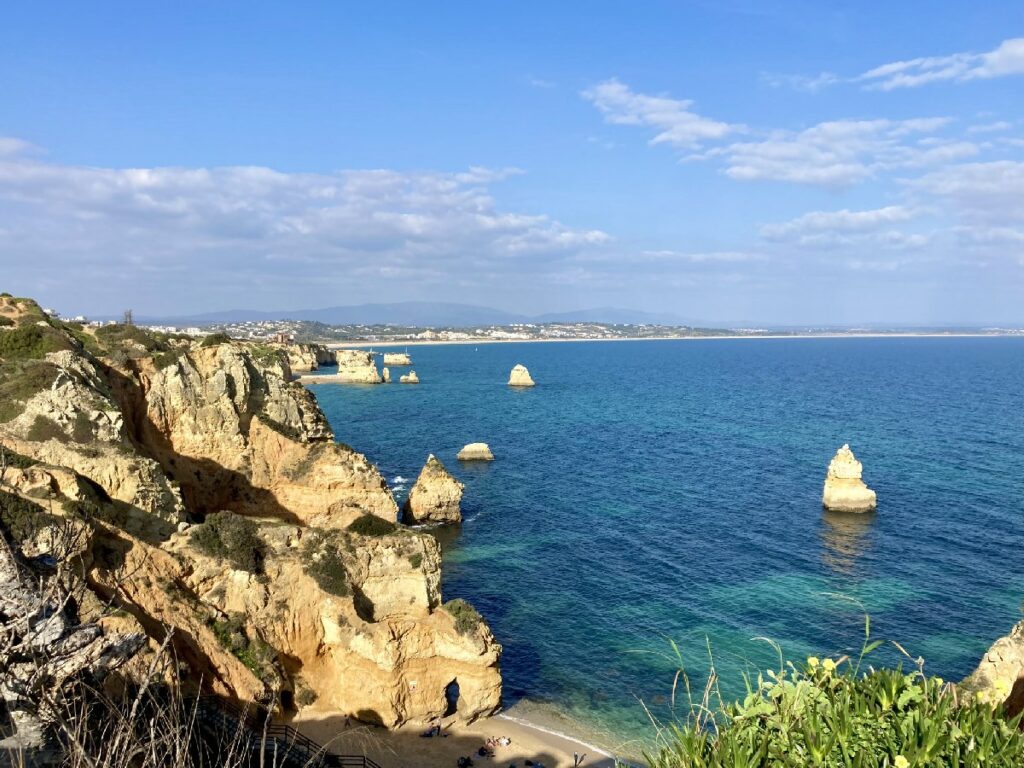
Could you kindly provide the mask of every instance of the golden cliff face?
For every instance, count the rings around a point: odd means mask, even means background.
[[[291,380],[287,359],[277,351],[235,343],[204,345],[183,340],[154,341],[135,329],[113,329],[102,339],[29,316],[62,336],[64,349],[33,349],[31,361],[0,356],[0,388],[10,386],[4,374],[33,366],[43,373],[38,386],[19,389],[11,407],[0,412],[0,444],[20,455],[21,466],[6,469],[2,492],[39,503],[51,516],[70,517],[88,533],[85,576],[96,612],[108,601],[133,618],[106,617],[106,624],[136,620],[156,644],[171,630],[176,653],[205,688],[243,700],[277,691],[285,705],[341,712],[390,726],[433,719],[447,710],[446,689],[455,681],[460,691],[457,713],[468,719],[492,713],[501,705],[500,648],[483,620],[471,620],[441,604],[441,551],[434,537],[396,525],[397,506],[380,473],[360,454],[336,442],[312,394]],[[20,316],[0,300],[0,313],[16,318],[0,334],[19,328]],[[35,552],[45,548],[46,535],[35,534]],[[235,526],[217,540],[218,522]]]

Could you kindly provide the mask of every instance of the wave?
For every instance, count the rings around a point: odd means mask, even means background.
[[[392,483],[399,484],[403,484],[408,482],[408,478],[403,477],[399,475],[397,475],[392,479]]]

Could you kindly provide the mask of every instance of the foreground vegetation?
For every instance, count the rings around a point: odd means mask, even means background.
[[[746,680],[747,694],[741,702],[724,703],[713,670],[699,699],[691,690],[687,675],[681,665],[676,682],[682,685],[687,715],[680,721],[659,727],[659,749],[644,756],[651,768],[752,768],[761,766],[843,768],[936,768],[950,766],[999,768],[1024,765],[1024,733],[1020,730],[1021,716],[1008,717],[996,702],[958,690],[955,686],[923,673],[923,660],[916,659],[910,672],[899,667],[876,669],[866,665],[866,659],[882,642],[870,640],[870,621],[865,622],[865,644],[858,658],[820,659],[811,656],[804,664],[783,663],[780,652],[780,667]]]

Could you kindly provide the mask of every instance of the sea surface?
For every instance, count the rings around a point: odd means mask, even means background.
[[[897,641],[931,673],[956,681],[970,672],[990,643],[1020,619],[1024,580],[1024,338],[811,338],[414,346],[410,348],[421,385],[311,385],[339,440],[370,456],[402,502],[429,453],[435,453],[466,486],[461,529],[436,532],[444,547],[444,598],[466,597],[484,614],[502,644],[506,704],[562,718],[613,749],[653,734],[644,706],[662,722],[686,711],[683,678],[672,701],[674,674],[681,663],[697,695],[713,663],[725,697],[742,696],[743,674],[780,664],[776,644],[787,659],[859,653],[868,614],[872,638]],[[842,443],[850,443],[880,501],[876,515],[824,514],[820,500],[827,464]],[[489,443],[497,459],[491,464],[461,464],[454,459],[459,447],[475,440]],[[510,368],[525,363],[539,385],[526,391],[505,386]],[[903,656],[889,644],[868,658],[876,664],[898,662]]]

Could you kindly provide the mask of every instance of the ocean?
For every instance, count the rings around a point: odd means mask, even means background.
[[[646,710],[663,722],[686,712],[682,684],[672,698],[674,674],[681,665],[697,694],[713,664],[726,699],[744,694],[744,676],[788,659],[859,653],[869,614],[872,638],[897,641],[931,673],[956,681],[969,673],[989,645],[1020,619],[1024,585],[1024,338],[796,338],[414,346],[410,350],[421,385],[311,385],[339,440],[366,454],[383,472],[401,503],[430,452],[466,484],[461,528],[435,531],[444,549],[443,597],[469,599],[487,619],[503,647],[504,700],[516,712],[539,713],[612,748],[648,740],[653,732]],[[820,500],[827,464],[842,443],[850,443],[880,501],[875,515],[824,514]],[[497,461],[460,465],[454,455],[466,442],[489,442]],[[515,363],[526,364],[538,385],[526,391],[505,386]],[[888,643],[868,658],[874,664],[911,663]]]

